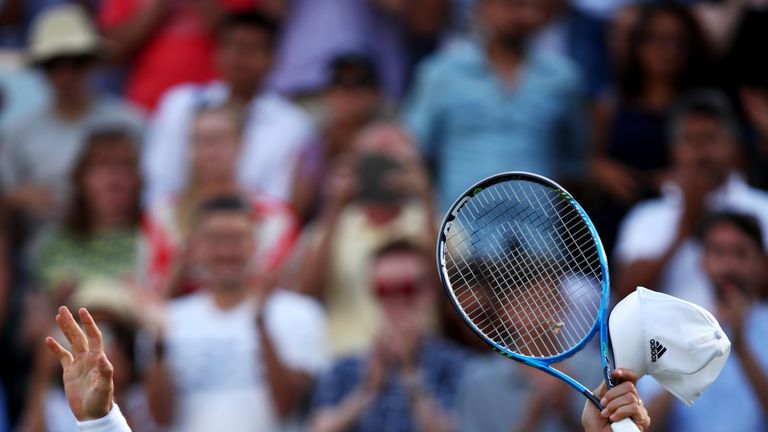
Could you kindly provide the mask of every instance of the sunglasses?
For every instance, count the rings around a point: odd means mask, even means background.
[[[417,295],[422,290],[417,281],[403,281],[401,282],[391,282],[387,283],[383,282],[377,282],[374,286],[374,292],[376,296],[381,299],[394,298],[405,298],[410,299]]]
[[[53,58],[41,63],[41,67],[48,72],[59,69],[63,69],[82,70],[92,65],[94,61],[94,57],[89,55],[81,55],[79,56],[62,56]]]

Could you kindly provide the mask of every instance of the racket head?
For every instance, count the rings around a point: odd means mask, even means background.
[[[546,177],[526,172],[506,172],[489,177],[472,186],[454,202],[441,223],[437,248],[437,264],[442,284],[454,307],[468,326],[496,351],[508,357],[542,369],[573,355],[585,346],[597,331],[601,331],[601,352],[604,373],[610,374],[610,345],[602,336],[607,334],[606,312],[609,295],[609,276],[606,256],[595,227],[583,209],[563,187]],[[499,312],[485,303],[503,302],[488,285],[507,283],[517,288],[539,278],[551,286],[539,289],[557,291],[566,277],[575,277],[577,284],[575,289],[587,296],[581,316],[576,316],[578,327],[550,315],[550,331],[566,341],[538,340],[536,349],[506,340],[525,333],[516,328],[501,329]],[[499,273],[527,267],[543,269],[537,274],[532,271],[516,280],[502,279]],[[533,294],[528,300],[505,302],[515,310],[534,306],[538,299]],[[504,321],[532,323],[532,318],[514,314],[503,316]],[[578,253],[579,246],[587,243],[588,256]],[[585,387],[566,377],[569,384],[583,391]],[[510,249],[523,252],[511,258],[504,251]],[[568,309],[569,302],[565,301],[556,310]],[[568,236],[577,224],[577,238]],[[550,246],[544,240],[550,238]],[[562,378],[563,374],[552,374]]]

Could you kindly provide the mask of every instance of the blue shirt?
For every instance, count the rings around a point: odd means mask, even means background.
[[[435,399],[442,410],[449,412],[454,411],[457,388],[462,376],[465,362],[470,358],[468,352],[446,341],[431,339],[423,343],[420,355],[420,365],[424,390]],[[378,396],[362,415],[358,422],[348,431],[390,431],[405,432],[418,430],[411,413],[411,404],[406,390],[397,374],[390,374]],[[312,402],[313,411],[338,405],[364,381],[367,371],[367,357],[355,356],[340,360],[319,381]]]
[[[404,121],[421,148],[427,160],[436,170],[439,199],[444,210],[466,189],[483,178],[502,171],[519,170],[529,171],[555,178],[580,176],[587,150],[587,121],[580,80],[576,67],[563,56],[530,48],[514,85],[505,84],[494,70],[481,47],[473,43],[466,43],[443,51],[425,61],[419,69],[412,95],[405,110]]]
[[[667,430],[678,432],[721,432],[725,431],[742,432],[759,432],[768,431],[768,416],[764,413],[744,372],[736,353],[732,350],[729,358],[717,378],[690,407],[677,400],[673,401],[670,415],[666,422]],[[765,340],[768,333],[768,305],[759,304],[753,308],[744,325],[746,340],[764,373],[768,373],[768,345]],[[643,399],[647,399],[664,390],[661,386],[650,378],[643,378],[638,388]],[[729,329],[723,326],[727,334]]]

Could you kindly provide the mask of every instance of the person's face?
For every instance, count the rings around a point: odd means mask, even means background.
[[[269,71],[273,60],[272,43],[271,39],[267,33],[261,29],[244,26],[237,26],[223,31],[218,41],[215,56],[219,72],[223,80],[236,89],[251,90],[258,87]]]
[[[235,120],[225,112],[208,112],[199,115],[193,126],[192,137],[193,146],[192,165],[195,178],[202,182],[219,180],[219,179],[231,177],[240,148],[240,142],[241,138]]]
[[[546,22],[550,14],[550,6],[546,0],[482,0],[479,4],[479,14],[492,39],[498,39],[506,43],[518,45],[525,41],[528,37]]]
[[[373,286],[374,293],[383,309],[390,319],[396,321],[399,317],[412,318],[417,315],[424,313],[425,299],[429,298],[429,290],[427,282],[427,273],[423,257],[416,252],[408,252],[404,251],[385,255],[376,259],[373,264],[372,272]]]
[[[653,78],[670,80],[674,79],[680,74],[688,54],[688,42],[685,30],[679,20],[669,13],[659,13],[653,17],[641,38],[639,50],[640,62],[648,77]]]
[[[728,174],[734,161],[735,143],[721,121],[710,116],[693,114],[683,118],[675,133],[673,146],[677,168],[683,174],[693,176],[704,176],[716,184],[722,182]]]
[[[333,119],[342,123],[361,123],[373,116],[381,103],[381,96],[379,91],[374,87],[363,85],[332,85],[326,92],[326,99]]]
[[[64,56],[49,60],[42,66],[48,81],[55,94],[61,97],[69,97],[76,93],[87,90],[88,76],[94,61],[89,57],[83,56]]]
[[[83,175],[82,184],[86,198],[95,211],[104,214],[114,214],[127,213],[136,203],[139,185],[139,179],[136,154],[133,145],[129,142],[116,142],[115,144],[95,150]]]
[[[752,298],[758,292],[764,273],[765,258],[758,245],[751,239],[737,228],[727,223],[719,223],[710,229],[704,239],[704,247],[703,262],[705,271],[715,287],[717,296],[721,298],[726,289],[736,289]]]
[[[198,259],[213,289],[237,289],[245,287],[245,283],[251,269],[250,264],[256,249],[253,231],[253,223],[249,216],[235,211],[220,211],[203,216],[197,227],[197,231],[193,233]]]

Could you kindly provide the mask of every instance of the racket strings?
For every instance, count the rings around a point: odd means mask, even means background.
[[[472,323],[489,338],[510,351],[533,357],[551,357],[568,351],[586,337],[595,322],[599,308],[602,272],[598,251],[588,226],[577,208],[571,205],[569,199],[557,191],[534,182],[516,181],[496,184],[475,195],[462,207],[448,233],[444,250],[445,266],[448,280],[460,307]]]

